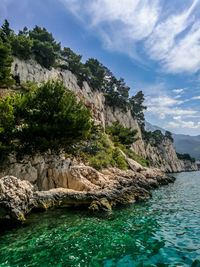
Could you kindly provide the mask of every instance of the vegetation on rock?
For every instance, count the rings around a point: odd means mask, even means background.
[[[140,138],[136,137],[135,137],[137,133],[137,130],[131,130],[130,128],[122,127],[124,126],[120,124],[119,121],[115,121],[111,126],[106,127],[106,133],[110,135],[111,139],[114,143],[116,145],[117,145],[121,144],[127,146],[125,147],[130,147],[132,143],[137,141]]]
[[[177,157],[181,160],[187,160],[193,163],[195,162],[195,158],[191,157],[188,153],[183,154],[177,153]]]
[[[9,44],[10,43],[5,43],[0,39],[0,67],[1,65],[0,72],[0,87],[7,87],[11,86],[14,82],[14,80],[12,79],[10,71],[11,71],[11,65],[13,60],[11,56],[11,48]]]
[[[10,74],[10,68],[12,61],[11,54],[25,60],[32,57],[42,66],[49,69],[53,66],[57,66],[69,70],[77,76],[78,81],[78,85],[82,88],[84,81],[87,81],[91,88],[98,90],[103,92],[106,99],[106,103],[114,108],[117,107],[124,111],[130,110],[134,118],[136,118],[140,125],[144,124],[144,116],[143,112],[146,108],[143,104],[145,98],[141,90],[136,95],[129,98],[129,91],[130,89],[126,84],[123,78],[117,79],[108,68],[104,66],[96,59],[90,58],[84,63],[81,62],[82,56],[77,54],[69,48],[65,46],[62,50],[60,43],[56,42],[52,34],[45,29],[38,26],[35,26],[33,30],[29,30],[25,27],[16,34],[10,29],[8,21],[6,19],[5,22],[2,26],[0,33],[0,61],[1,59],[1,48],[6,62],[1,66],[5,66],[6,70],[0,72],[0,77],[2,76],[0,82],[0,86],[10,86],[13,81]]]
[[[0,101],[0,110],[2,115],[0,119],[0,137],[1,147],[9,146],[15,139],[19,142],[17,148],[23,148],[27,152],[38,150],[57,149],[62,148],[87,138],[91,127],[91,112],[84,106],[82,102],[78,102],[72,92],[66,89],[64,85],[59,81],[49,81],[44,83],[39,87],[33,84],[28,84],[29,91],[12,97],[8,97]]]

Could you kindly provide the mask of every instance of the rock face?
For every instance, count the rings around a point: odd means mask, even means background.
[[[181,160],[184,166],[184,171],[198,171],[199,169],[199,168],[196,162],[192,162],[188,160]]]
[[[174,181],[174,178],[167,175],[156,169],[140,168],[140,172],[135,172],[131,170],[123,171],[116,168],[109,169],[99,172],[92,168],[87,166],[70,166],[68,172],[68,188],[56,188],[46,191],[35,191],[33,185],[28,181],[23,181],[13,176],[8,176],[0,178],[0,219],[9,219],[21,221],[25,220],[25,215],[30,212],[33,208],[38,209],[46,209],[50,207],[61,207],[78,206],[82,205],[86,206],[91,210],[111,210],[112,206],[119,204],[125,204],[130,202],[143,201],[151,196],[150,190],[164,184]]]
[[[25,218],[25,214],[29,212],[29,211],[33,205],[33,186],[27,181],[22,181],[13,176],[7,176],[0,179],[0,219],[4,218],[9,219],[24,220]]]
[[[174,145],[169,139],[165,139],[161,144],[157,145],[157,147],[153,147],[149,145],[147,146],[146,151],[147,158],[148,158],[152,166],[153,166],[165,172],[171,173],[175,172],[188,171],[197,171],[198,167],[196,163],[193,163],[189,161],[183,161],[178,159],[177,156],[174,146]]]
[[[130,111],[124,112],[117,108],[113,109],[113,108],[105,104],[105,99],[102,92],[97,91],[90,88],[86,82],[83,83],[83,87],[81,89],[78,85],[76,76],[69,71],[58,68],[53,68],[49,70],[42,67],[35,61],[33,59],[26,61],[19,60],[18,58],[15,58],[12,66],[12,70],[13,75],[19,75],[20,80],[21,82],[34,81],[39,84],[43,81],[47,81],[49,79],[59,79],[63,81],[63,82],[69,90],[73,91],[76,96],[80,99],[84,101],[85,105],[91,109],[94,119],[97,123],[101,123],[104,127],[111,124],[117,120],[123,125],[132,129],[138,129],[138,134],[139,140],[132,145],[132,149],[139,155],[150,160],[152,166],[159,168],[167,172],[178,172],[184,170],[184,165],[177,157],[174,148],[173,144],[168,144],[164,143],[160,146],[155,148],[148,145],[146,149],[143,141],[140,129],[137,122],[131,115]]]
[[[54,188],[60,187],[67,188],[67,177],[66,177],[69,167],[72,162],[64,157],[62,154],[52,154],[48,152],[44,154],[37,154],[34,156],[26,156],[21,159],[17,159],[15,155],[10,155],[0,171],[0,177],[8,175],[12,175],[22,179],[28,181],[34,185],[35,189],[42,190],[48,190]]]

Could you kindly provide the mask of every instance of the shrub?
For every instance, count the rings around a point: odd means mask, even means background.
[[[1,113],[0,120],[0,156],[1,158],[2,154],[10,151],[12,146],[12,142],[11,144],[13,138],[15,127],[15,120],[14,111],[13,100],[11,97],[7,96],[4,100],[0,99],[0,115]]]
[[[33,49],[32,49],[35,56],[35,58],[38,62],[40,64],[46,68],[49,68],[54,65],[55,61],[58,56],[58,54],[60,51],[60,43],[56,43],[54,39],[52,34],[50,33],[44,28],[43,29],[38,26],[34,26],[36,27],[31,31],[29,31],[29,36],[32,41],[33,39]]]
[[[193,164],[195,162],[195,158],[191,157],[190,154],[187,153],[183,154],[177,153],[177,155],[178,159],[183,160],[188,160],[192,162]]]
[[[11,49],[10,44],[5,42],[5,43],[0,39],[0,87],[7,87],[11,86],[14,82],[14,81],[11,76],[11,65],[13,60],[11,56]]]
[[[11,42],[12,49],[13,53],[13,55],[17,57],[25,60],[29,59],[32,53],[33,42],[30,38],[25,36],[22,33],[17,35],[12,35]]]
[[[88,136],[91,126],[91,119],[90,121],[91,114],[89,110],[85,108],[82,102],[78,102],[72,92],[66,89],[64,85],[59,81],[48,81],[47,83],[43,83],[39,88],[32,87],[28,93],[24,95],[21,102],[18,106],[18,113],[21,118],[21,124],[24,125],[18,135],[22,145],[31,147],[34,149],[45,150],[49,148],[54,149],[62,148],[84,139]]]
[[[150,162],[146,159],[136,154],[133,150],[125,148],[124,146],[120,146],[121,149],[127,156],[128,157],[134,160],[140,164],[145,167],[149,167],[150,166]]]
[[[115,163],[114,163],[116,167],[121,168],[119,169],[126,170],[127,168],[127,164],[119,149],[117,148],[115,148],[112,152],[113,159]]]
[[[106,129],[106,133],[108,133],[111,137],[112,140],[115,144],[116,145],[122,144],[128,147],[134,142],[138,140],[139,139],[134,136],[137,134],[137,130],[131,130],[130,128],[122,127],[124,126],[120,124],[119,121],[117,121],[112,124],[112,125],[107,127]]]

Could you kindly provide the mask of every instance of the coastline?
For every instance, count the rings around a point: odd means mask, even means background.
[[[0,189],[1,193],[0,198],[0,219],[7,219],[13,221],[18,221],[22,222],[25,220],[25,216],[33,210],[46,210],[50,208],[63,208],[80,206],[85,207],[93,211],[110,211],[114,206],[142,201],[152,197],[151,190],[175,181],[175,178],[162,172],[157,169],[142,168],[137,171],[130,170],[123,171],[116,168],[105,169],[101,173],[92,168],[87,166],[74,166],[68,172],[68,178],[74,172],[74,176],[70,178],[77,190],[70,188],[55,188],[44,191],[37,191],[29,181],[21,180],[13,176],[6,176],[0,179]]]

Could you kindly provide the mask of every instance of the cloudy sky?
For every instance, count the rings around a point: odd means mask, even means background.
[[[123,77],[131,88],[131,95],[140,90],[144,92],[148,109],[145,115],[149,122],[174,132],[195,135],[200,135],[200,0],[105,0],[19,0],[0,0],[0,19],[1,25],[6,17],[9,21],[12,29],[17,31],[25,26],[31,28],[37,25],[46,27],[48,31],[52,32],[57,41],[61,41],[62,45],[70,47],[76,52],[83,55],[83,60],[91,57],[95,57],[111,70],[118,78]]]

